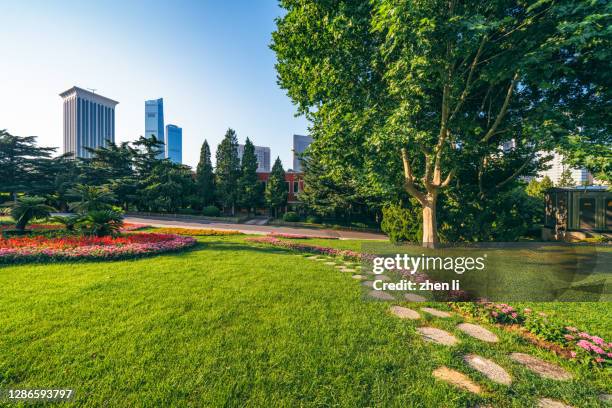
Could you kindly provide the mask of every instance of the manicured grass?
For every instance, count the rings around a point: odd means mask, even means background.
[[[0,268],[0,388],[75,388],[74,406],[374,406],[462,407],[485,402],[497,406],[534,406],[536,397],[552,397],[580,407],[597,406],[597,394],[612,390],[605,372],[582,367],[537,349],[512,334],[492,328],[502,341],[491,346],[453,330],[460,317],[445,320],[426,316],[418,322],[399,320],[387,312],[390,303],[364,300],[361,286],[347,274],[289,251],[246,244],[243,237],[199,237],[200,245],[192,251],[130,261],[14,266]],[[506,357],[513,351],[528,352],[559,364],[575,374],[576,379],[566,383],[541,379]],[[509,387],[494,384],[462,363],[462,354],[474,352],[498,362],[511,373],[515,382]],[[486,393],[479,397],[434,380],[430,372],[443,364],[461,371],[485,386]],[[455,332],[462,344],[450,349],[424,342],[415,333],[416,327],[427,324]],[[360,245],[356,242],[327,240],[325,245]]]

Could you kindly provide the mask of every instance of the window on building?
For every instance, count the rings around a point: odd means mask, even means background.
[[[294,181],[293,184],[293,191],[294,193],[298,193],[299,191],[299,185],[298,181]]]
[[[291,192],[291,183],[288,181],[286,181],[287,187],[288,192]]]

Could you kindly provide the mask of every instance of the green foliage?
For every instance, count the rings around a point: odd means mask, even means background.
[[[274,216],[277,216],[279,210],[286,205],[287,201],[288,188],[285,179],[285,172],[279,157],[277,157],[273,166],[266,185],[265,196],[266,203]]]
[[[562,172],[558,181],[557,184],[558,187],[573,187],[577,184],[576,183],[573,179],[571,169],[567,168],[562,171]]]
[[[404,242],[404,241],[417,243],[421,241],[422,236],[421,225],[422,212],[418,206],[412,205],[406,209],[399,204],[387,204],[382,210],[383,218],[381,224],[382,231],[386,233],[392,243]]]
[[[79,225],[85,233],[100,237],[107,236],[115,236],[119,233],[121,228],[123,225],[123,217],[121,213],[113,210],[106,209],[104,210],[94,210],[90,211],[80,220]]]
[[[287,222],[298,222],[300,221],[300,217],[299,216],[296,212],[291,211],[287,211],[283,216],[283,220]]]
[[[200,157],[196,172],[196,194],[200,198],[202,206],[209,206],[213,204],[215,200],[215,183],[210,149],[207,140],[204,140],[201,148]]]
[[[152,172],[144,179],[143,184],[144,189],[141,194],[144,202],[150,211],[157,212],[178,212],[179,209],[184,208],[191,204],[194,200],[195,186],[191,171],[188,167],[183,165],[174,163],[168,160],[164,160],[158,162],[153,168]]]
[[[313,215],[309,215],[308,217],[307,215],[306,222],[309,223],[317,224],[321,223],[321,219],[319,216]]]
[[[93,211],[109,209],[115,201],[115,197],[114,195],[107,186],[97,186],[93,185],[77,184],[74,188],[68,191],[68,194],[78,200],[69,203],[69,208],[72,210],[82,214]]]
[[[562,344],[566,342],[564,335],[568,333],[564,325],[554,321],[551,321],[548,317],[533,313],[527,315],[524,325],[530,332],[543,339],[549,341]]]
[[[247,136],[241,161],[241,173],[238,182],[238,195],[239,205],[251,212],[251,210],[261,206],[263,197],[261,186],[258,180],[257,171],[258,164],[257,157],[255,154],[255,147]]]
[[[11,210],[11,216],[16,224],[15,226],[18,231],[23,231],[32,218],[48,218],[51,212],[56,210],[54,208],[46,204],[45,198],[36,196],[23,196],[18,198],[16,203],[13,206]]]
[[[551,180],[547,175],[540,181],[538,181],[534,178],[531,179],[525,190],[528,196],[539,199],[540,200],[544,200],[545,192],[549,189],[554,187],[554,186]]]
[[[81,220],[81,216],[54,216],[50,218],[50,221],[62,224],[66,230],[67,231],[74,231],[76,226],[78,225]]]
[[[232,128],[227,130],[224,138],[217,148],[216,157],[216,194],[220,203],[225,213],[229,208],[233,216],[235,213],[235,209],[238,199],[238,179],[240,175],[240,162],[238,156],[238,143],[236,133]]]
[[[204,207],[201,212],[204,216],[216,217],[220,216],[220,212],[219,208],[213,205],[209,205],[209,206]]]

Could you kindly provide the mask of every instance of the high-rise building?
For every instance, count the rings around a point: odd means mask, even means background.
[[[165,158],[169,159],[175,163],[182,164],[182,128],[172,124],[168,124],[166,127],[165,148]]]
[[[564,171],[569,170],[572,178],[576,186],[587,185],[593,184],[594,180],[593,177],[589,171],[583,168],[574,168],[564,163],[564,159],[562,155],[556,152],[540,152],[541,155],[553,154],[552,160],[546,164],[551,168],[539,172],[536,179],[540,180],[547,175],[555,185],[559,182]]]
[[[160,141],[165,142],[164,135],[164,124],[163,101],[163,97],[158,99],[145,101],[145,137],[150,139],[153,135]],[[160,152],[159,158],[163,158],[165,153]]]
[[[313,141],[312,137],[308,136],[301,135],[297,135],[293,134],[293,171],[298,172],[302,172],[302,167],[300,157],[305,151],[312,142]]]
[[[75,86],[59,94],[63,99],[63,144],[65,153],[73,153],[75,157],[87,158],[91,157],[91,153],[85,148],[96,148],[102,146],[107,146],[107,141],[115,142],[115,107],[118,102],[87,90]]]
[[[270,172],[270,163],[271,151],[269,147],[254,146],[255,150],[255,154],[257,158],[258,163],[257,172],[259,173]],[[238,156],[241,162],[244,151],[244,145],[240,144],[238,147]]]

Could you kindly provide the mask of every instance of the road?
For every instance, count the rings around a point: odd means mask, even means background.
[[[225,223],[213,221],[190,219],[172,219],[165,217],[141,216],[126,216],[124,221],[130,223],[146,224],[157,227],[199,228],[219,230],[233,230],[242,232],[248,234],[259,234],[264,235],[272,232],[277,233],[298,234],[307,236],[328,237],[343,239],[378,240],[387,240],[386,236],[382,234],[353,231],[345,231],[326,229],[316,229],[279,226],[242,224]]]

